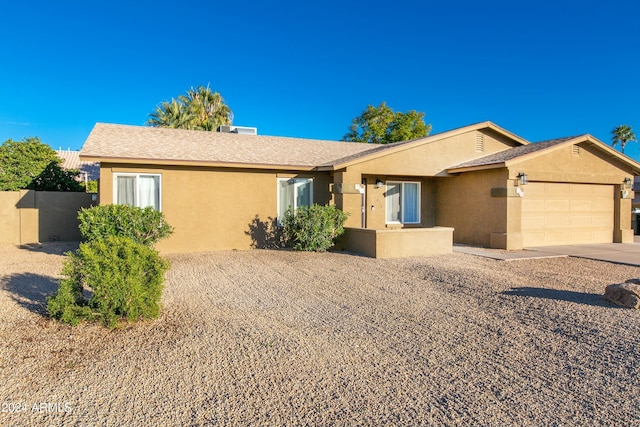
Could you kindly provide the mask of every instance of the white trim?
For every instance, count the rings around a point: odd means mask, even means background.
[[[385,190],[385,223],[394,225],[395,224],[405,224],[412,225],[421,223],[421,181],[386,181],[385,186],[387,189],[389,184],[401,184],[400,205],[400,211],[401,221],[388,221],[387,215],[388,207],[388,198]],[[417,222],[408,222],[404,221],[405,216],[405,212],[403,200],[402,196],[405,192],[405,184],[417,184],[418,188],[417,195]]]
[[[147,176],[158,177],[159,181],[158,202],[159,207],[158,211],[162,212],[162,174],[148,173],[133,173],[117,172],[113,174],[113,189],[112,200],[114,204],[117,204],[117,178],[120,176],[131,176],[136,177],[136,188],[135,197],[136,199],[134,205],[139,207],[139,199],[138,178],[141,176]]]

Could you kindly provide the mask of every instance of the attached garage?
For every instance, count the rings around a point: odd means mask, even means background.
[[[576,244],[613,243],[614,230],[614,186],[597,184],[555,183],[530,182],[525,188],[522,200],[522,238],[524,247]]]
[[[468,161],[446,169],[449,174],[439,187],[441,205],[438,225],[454,227],[454,243],[505,249],[561,245],[616,243],[633,243],[633,236],[631,226],[631,200],[633,196],[630,186],[633,176],[640,175],[640,164],[627,157],[589,135],[583,135],[527,144]],[[471,214],[472,221],[467,217],[456,216],[456,209]],[[465,192],[465,197],[460,197],[461,188],[474,188],[474,193]],[[447,197],[456,203],[449,207]],[[447,196],[455,192],[459,197]]]

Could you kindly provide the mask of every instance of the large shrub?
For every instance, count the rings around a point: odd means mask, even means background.
[[[334,245],[337,238],[344,233],[344,223],[347,218],[347,214],[337,208],[333,205],[322,206],[314,203],[311,207],[301,207],[296,210],[290,209],[285,213],[284,226],[284,232],[288,245],[296,250],[321,252],[325,251]]]
[[[84,240],[91,241],[105,238],[109,236],[121,236],[130,238],[135,242],[149,246],[153,246],[157,241],[170,235],[173,231],[172,227],[166,222],[162,213],[150,207],[140,208],[127,205],[101,205],[81,210],[78,217],[80,221],[79,230]]]
[[[29,137],[19,141],[7,140],[0,145],[0,191],[16,191],[22,189],[31,189],[41,191],[84,191],[84,186],[76,180],[80,172],[76,170],[65,170],[59,165],[63,162],[58,156],[55,150],[48,145],[41,142],[38,137]]]
[[[76,253],[69,253],[63,271],[64,278],[60,281],[58,292],[49,299],[47,308],[50,315],[66,323],[77,324],[83,319],[97,320],[110,327],[116,326],[120,318],[131,321],[143,318],[157,318],[160,311],[160,301],[165,272],[168,268],[168,263],[160,257],[156,251],[127,237],[117,236],[108,236],[103,239],[82,243]],[[93,293],[87,301],[83,294],[83,288]]]

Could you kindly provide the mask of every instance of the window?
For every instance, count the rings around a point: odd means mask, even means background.
[[[125,204],[143,208],[149,206],[159,211],[161,210],[160,195],[160,190],[161,176],[150,174],[114,174],[114,202],[117,204]]]
[[[415,224],[420,223],[420,182],[387,182],[386,187],[386,223]]]
[[[296,209],[303,206],[311,206],[313,199],[312,191],[313,185],[313,180],[306,178],[296,178],[286,179],[278,178],[278,221],[281,223],[285,216],[285,213],[289,207]]]

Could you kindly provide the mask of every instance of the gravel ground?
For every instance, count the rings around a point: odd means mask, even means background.
[[[173,268],[168,273],[161,318],[110,331],[93,324],[72,328],[45,318],[45,297],[55,291],[66,247],[60,243],[25,249],[0,246],[0,405],[0,426],[63,426],[372,425],[640,425],[640,312],[614,306],[600,298],[606,285],[640,277],[640,268],[574,258],[562,258],[507,262],[490,260],[459,253],[444,256],[395,260],[377,260],[341,253],[320,254],[259,250],[169,256]]]

